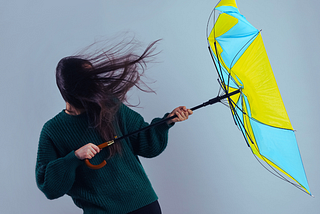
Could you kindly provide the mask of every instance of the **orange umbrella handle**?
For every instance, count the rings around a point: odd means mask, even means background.
[[[88,159],[85,159],[85,162],[88,167],[95,170],[99,169],[105,166],[107,162],[105,160],[101,163],[97,165],[94,165],[90,163]]]
[[[95,165],[91,164],[89,160],[87,159],[85,159],[85,163],[89,168],[97,170],[95,169],[99,169],[105,166],[108,163],[105,160],[101,163],[97,165]],[[103,143],[97,146],[101,149],[100,150],[113,144],[114,142],[114,140],[110,141]]]

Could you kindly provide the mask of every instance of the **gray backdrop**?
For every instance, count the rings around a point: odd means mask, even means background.
[[[131,101],[135,104],[140,99],[140,108],[136,108],[148,121],[167,112],[180,105],[193,107],[217,95],[218,90],[217,75],[208,51],[205,32],[208,16],[218,0],[134,0],[97,0],[93,1],[77,0],[60,0],[50,1],[28,0],[1,0],[0,14],[1,106],[1,136],[1,170],[0,213],[18,214],[23,213],[81,213],[68,196],[50,201],[36,187],[34,172],[39,134],[43,124],[65,107],[55,84],[54,70],[58,60],[65,56],[73,54],[96,40],[115,36],[120,32],[129,32],[146,45],[157,39],[163,39],[157,46],[162,52],[157,58],[158,63],[150,65],[147,74],[151,86],[158,94],[147,94],[134,90],[131,94]],[[188,121],[177,124],[170,130],[169,145],[163,154],[153,159],[141,159],[157,193],[164,214],[259,213],[318,213],[320,208],[319,161],[319,98],[317,86],[320,79],[318,70],[319,58],[319,1],[237,0],[240,11],[257,29],[263,29],[262,34],[272,67],[291,121],[295,129],[310,187],[315,199],[272,175],[260,166],[253,156],[232,119],[228,107],[218,104],[196,111]]]

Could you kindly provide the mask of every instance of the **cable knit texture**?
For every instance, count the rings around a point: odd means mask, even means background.
[[[36,168],[36,181],[39,188],[46,196],[49,199],[56,199],[66,194],[72,197],[73,201],[78,207],[82,208],[85,214],[97,214],[101,213],[116,214],[124,214],[136,210],[153,202],[158,199],[138,158],[140,156],[151,158],[160,154],[167,147],[168,131],[171,126],[166,123],[153,127],[147,130],[121,141],[122,153],[118,154],[107,160],[107,165],[99,170],[93,170],[88,168],[83,161],[79,160],[75,155],[74,151],[90,142],[98,145],[104,142],[95,129],[89,127],[88,120],[86,113],[76,116],[69,115],[62,111],[44,125],[40,135]],[[122,104],[117,114],[116,130],[119,137],[139,129],[148,125],[139,114],[126,106]],[[93,164],[98,164],[108,157],[109,154],[108,149],[104,149],[89,161]],[[152,123],[157,122],[161,118],[155,118]]]

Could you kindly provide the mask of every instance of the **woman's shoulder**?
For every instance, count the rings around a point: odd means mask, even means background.
[[[61,111],[54,116],[47,120],[44,124],[42,130],[50,129],[51,127],[56,126],[54,125],[58,122],[57,121],[61,120],[62,116],[62,112],[64,111]]]
[[[75,123],[79,123],[87,120],[84,118],[87,118],[85,113],[79,115],[73,116],[75,115],[70,115],[65,112],[65,110],[61,110],[61,111],[51,118],[52,119],[47,120],[43,126],[43,129],[49,129],[61,127],[66,126],[70,126],[70,125]]]
[[[50,119],[45,123],[45,126],[51,125],[57,123],[72,123],[82,121],[87,118],[87,116],[85,112],[79,115],[71,115],[66,113],[64,109]]]
[[[124,120],[140,120],[144,118],[138,113],[138,112],[134,110],[130,107],[123,103],[122,102],[119,108],[118,113],[121,119]]]

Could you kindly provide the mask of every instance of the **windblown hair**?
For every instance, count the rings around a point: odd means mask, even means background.
[[[156,41],[150,44],[141,55],[136,54],[136,46],[132,40],[127,43],[122,42],[107,50],[102,50],[89,54],[79,55],[66,57],[60,60],[56,69],[56,82],[63,98],[67,102],[77,109],[83,110],[87,113],[90,125],[96,129],[104,140],[109,140],[115,137],[114,117],[121,103],[127,101],[126,93],[134,86],[143,91],[152,91],[148,86],[148,90],[143,89],[140,85],[144,84],[140,77],[143,76],[146,67],[146,63],[156,55],[154,53]],[[117,153],[121,153],[121,145],[117,143],[109,147],[110,157]]]

